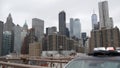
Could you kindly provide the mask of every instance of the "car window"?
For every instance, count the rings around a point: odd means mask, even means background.
[[[73,61],[68,64],[65,68],[120,68],[120,62],[118,61],[113,61],[101,60],[97,61],[99,60],[75,60],[77,61]]]

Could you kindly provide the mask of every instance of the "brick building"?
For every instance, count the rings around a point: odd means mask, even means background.
[[[90,41],[89,52],[92,52],[95,47],[107,47],[105,46],[110,47],[120,47],[120,35],[119,30],[116,26],[115,28],[107,29],[95,30],[91,31],[91,36]]]

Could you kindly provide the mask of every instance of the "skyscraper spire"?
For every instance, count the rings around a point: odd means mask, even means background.
[[[23,26],[23,30],[27,30],[28,28],[27,21],[25,19],[25,24]]]
[[[6,22],[4,26],[4,31],[13,31],[13,28],[15,24],[13,22],[12,17],[10,12],[7,18]]]
[[[12,23],[13,22],[12,17],[10,12],[9,15],[8,15],[6,23]]]
[[[8,17],[11,17],[11,13],[9,13]]]

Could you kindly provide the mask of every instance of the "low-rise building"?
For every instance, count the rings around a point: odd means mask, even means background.
[[[38,42],[33,42],[35,43],[30,43],[29,46],[29,56],[36,56],[36,57],[41,55],[42,51],[42,45]]]

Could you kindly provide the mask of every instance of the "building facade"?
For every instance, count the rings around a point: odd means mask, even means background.
[[[105,29],[93,31],[91,31],[91,36],[90,41],[89,52],[92,52],[95,47],[120,47],[120,35],[119,30],[116,26],[115,28],[109,29]]]
[[[49,27],[47,28],[46,29],[46,35],[51,35],[55,33],[56,31],[57,33],[57,28],[55,27]]]
[[[47,47],[48,49],[46,50],[53,51],[58,51],[62,50],[65,51],[76,50],[76,46],[80,45],[75,43],[76,41],[67,37],[63,35],[52,34],[54,35],[49,35],[47,39]]]
[[[40,42],[44,36],[44,21],[40,19],[36,18],[33,18],[32,21],[32,28],[36,29],[35,30],[35,35],[38,39]]]
[[[38,42],[33,42],[35,43],[30,43],[29,46],[29,56],[37,57],[41,57],[40,56],[42,52],[42,45]]]
[[[3,44],[3,27],[4,25],[2,21],[0,21],[0,56],[2,55],[2,51],[3,49],[2,50]]]

